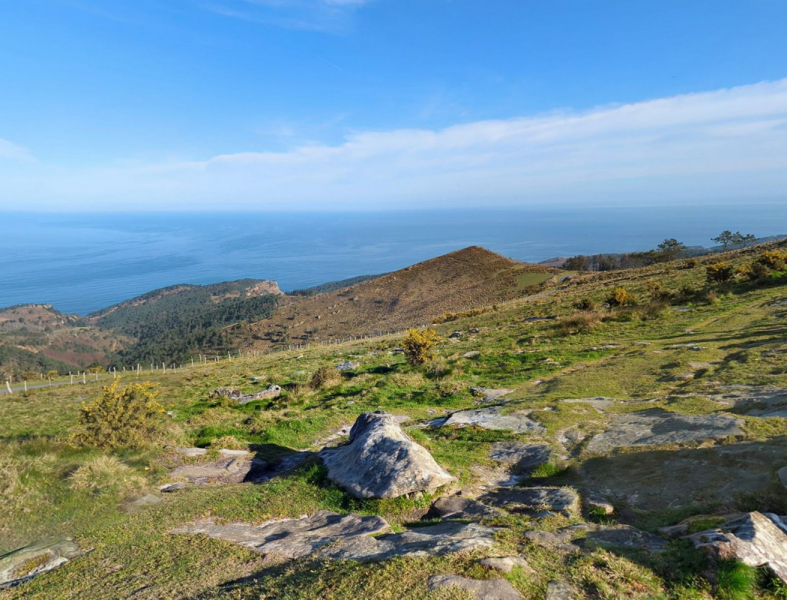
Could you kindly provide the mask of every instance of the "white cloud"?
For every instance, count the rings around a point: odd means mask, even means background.
[[[21,177],[5,185],[27,201],[44,203],[49,197],[86,206],[110,206],[122,209],[210,209],[265,210],[389,208],[401,207],[515,205],[551,202],[677,202],[690,200],[787,198],[787,79],[778,81],[623,105],[599,107],[585,112],[562,111],[544,115],[459,124],[439,130],[409,129],[350,133],[340,145],[305,144],[285,152],[240,152],[194,161],[150,165],[133,168],[94,168],[79,172],[48,171],[33,177]]]
[[[14,161],[29,162],[34,160],[34,158],[26,148],[16,145],[9,141],[0,138],[0,160],[9,160]]]

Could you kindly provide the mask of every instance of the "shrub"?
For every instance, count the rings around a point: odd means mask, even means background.
[[[70,487],[75,490],[88,491],[98,494],[102,493],[126,491],[145,487],[145,479],[135,474],[132,469],[113,456],[100,456],[87,462],[82,465],[68,477]]]
[[[329,366],[324,366],[319,368],[318,368],[311,378],[310,386],[314,389],[320,389],[324,387],[329,386],[339,381],[341,377],[339,372],[336,368]]]
[[[646,286],[648,294],[652,299],[657,299],[661,297],[663,293],[663,289],[662,285],[658,282],[653,280],[646,281]]]
[[[585,331],[589,331],[597,327],[601,322],[601,317],[598,313],[592,312],[580,312],[560,319],[560,327],[563,335],[571,335]]]
[[[734,270],[732,266],[723,262],[717,262],[706,267],[706,278],[709,283],[725,283],[731,280],[734,275]]]
[[[104,388],[102,395],[92,404],[83,403],[80,412],[80,423],[72,437],[72,444],[76,446],[90,446],[110,448],[131,448],[143,446],[148,442],[159,426],[157,416],[164,412],[163,408],[155,399],[157,394],[150,383],[132,383],[122,389],[118,389],[120,380],[116,379],[111,385]]]
[[[591,311],[596,310],[597,306],[596,302],[588,298],[584,298],[574,304],[574,307],[579,310],[587,311]]]
[[[434,330],[430,328],[425,330],[413,329],[408,330],[403,340],[403,345],[406,358],[409,364],[414,366],[426,363],[434,358],[434,346],[440,339]]]
[[[787,252],[779,250],[766,250],[756,260],[756,262],[772,270],[780,270],[784,269],[787,258]]]
[[[613,307],[634,305],[636,301],[635,297],[623,288],[615,288],[607,300],[608,304]]]

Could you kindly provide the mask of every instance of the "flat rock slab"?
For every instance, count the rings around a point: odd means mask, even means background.
[[[654,446],[695,442],[711,439],[719,439],[743,434],[743,420],[724,415],[684,415],[657,409],[651,409],[645,411],[616,415],[609,430],[595,436],[586,447],[586,452],[603,454],[619,447],[644,446]]]
[[[382,533],[389,530],[389,525],[383,518],[375,516],[363,516],[354,514],[342,515],[326,511],[320,511],[311,516],[298,519],[288,519],[273,521],[259,525],[238,524],[218,525],[208,520],[178,528],[169,533],[176,534],[203,534],[209,537],[242,545],[264,555],[287,559],[298,559],[309,555],[328,544],[361,536],[367,536]]]
[[[363,413],[358,418],[350,431],[349,444],[333,449],[322,449],[320,456],[328,469],[328,478],[357,498],[393,498],[418,491],[432,491],[453,481],[454,477],[439,465],[427,450],[415,442],[402,430],[396,416],[381,411],[373,413]]]
[[[785,524],[775,515],[769,517],[758,512],[751,512],[726,523],[719,528],[696,533],[689,537],[696,547],[707,552],[715,559],[734,559],[752,567],[768,566],[783,582],[787,583],[787,536]]]
[[[721,446],[702,448],[667,449],[649,448],[638,451],[588,458],[579,467],[579,474],[587,488],[615,503],[621,501],[635,509],[648,511],[721,501],[732,501],[740,493],[755,493],[766,490],[772,481],[773,467],[787,464],[787,447],[773,443],[745,441]]]
[[[28,546],[0,556],[0,589],[16,586],[36,576],[54,569],[83,554],[72,539],[53,542],[42,542]]]
[[[661,552],[667,547],[667,542],[654,534],[626,525],[617,525],[615,526],[602,526],[588,532],[583,545],[598,546],[609,548],[623,548],[633,550],[642,550],[653,553]]]
[[[510,512],[530,512],[543,510],[558,512],[566,514],[575,511],[579,508],[579,496],[575,491],[569,488],[558,488],[536,487],[531,488],[517,487],[508,487],[494,490],[480,498],[481,502],[488,505],[505,509]]]
[[[447,588],[456,587],[470,592],[471,596],[478,600],[520,600],[522,596],[509,582],[503,579],[479,580],[470,579],[456,575],[436,575],[429,578],[428,583],[428,589],[433,590],[439,588]]]
[[[477,426],[484,429],[497,430],[508,430],[517,433],[545,433],[546,427],[529,418],[526,414],[518,413],[502,414],[502,406],[491,406],[485,408],[455,412],[450,415],[442,425],[447,426]]]
[[[504,514],[500,510],[487,506],[476,500],[471,499],[458,494],[441,498],[434,502],[425,517],[426,519],[461,520],[476,520],[492,518]]]
[[[728,386],[723,393],[707,396],[708,399],[718,403],[724,407],[731,408],[736,412],[751,416],[764,417],[778,417],[787,418],[787,389],[771,386]]]
[[[188,447],[184,447],[182,448],[175,448],[175,451],[179,454],[183,456],[190,457],[197,457],[205,455],[208,451],[204,448]]]
[[[176,468],[171,471],[168,477],[176,483],[184,483],[188,486],[201,486],[220,485],[232,483],[239,483],[245,481],[257,481],[267,467],[267,462],[254,458],[226,456],[214,461],[205,464],[185,465]],[[169,487],[164,485],[163,490]]]
[[[551,449],[548,445],[538,444],[528,444],[517,441],[503,441],[493,443],[491,449],[490,458],[495,461],[513,466],[521,470],[530,470],[544,463],[548,462],[551,454]]]
[[[464,523],[453,521],[449,521],[430,526],[415,527],[401,533],[390,533],[374,537],[358,536],[340,541],[322,550],[319,555],[324,558],[337,559],[380,560],[396,556],[426,557],[473,550],[480,548],[491,548],[494,544],[496,530],[476,523]]]
[[[524,571],[530,573],[534,572],[534,570],[527,561],[527,560],[520,556],[508,556],[504,557],[492,557],[479,560],[480,565],[490,569],[506,573],[511,573],[516,568],[520,568]]]

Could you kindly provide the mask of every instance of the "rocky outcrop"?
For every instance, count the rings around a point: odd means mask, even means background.
[[[495,461],[510,465],[522,471],[529,471],[542,464],[548,462],[551,454],[551,450],[549,446],[542,444],[528,444],[516,441],[493,442],[491,449],[490,458]]]
[[[479,580],[470,579],[456,575],[436,575],[429,578],[428,583],[428,589],[433,590],[439,588],[446,588],[455,587],[466,591],[477,600],[519,600],[523,597],[509,582],[503,579]]]
[[[568,515],[576,511],[579,507],[579,495],[571,488],[558,488],[536,487],[529,488],[515,487],[503,487],[492,491],[480,498],[481,502],[488,505],[502,508],[510,512],[522,512],[529,513],[542,510],[558,512]]]
[[[390,533],[374,537],[366,536],[342,540],[320,551],[320,557],[332,559],[381,560],[398,556],[428,557],[483,548],[491,548],[494,544],[495,534],[497,530],[477,523],[465,523],[448,521],[429,526],[415,527],[398,534]]]
[[[24,547],[0,557],[0,589],[20,584],[36,576],[54,569],[83,553],[72,540],[68,539],[63,541],[53,542],[43,542]]]
[[[425,518],[430,519],[457,520],[476,520],[492,518],[502,515],[502,511],[492,507],[487,506],[475,500],[463,496],[458,494],[441,498],[434,502]]]
[[[787,584],[787,525],[776,515],[767,515],[757,512],[751,512],[728,521],[719,528],[704,531],[688,536],[696,547],[705,551],[715,559],[734,559],[752,567],[760,567],[766,565],[783,581]]]
[[[455,412],[439,425],[446,426],[477,426],[485,429],[496,430],[508,430],[517,433],[542,433],[546,431],[544,426],[531,419],[525,413],[517,413],[503,414],[501,406],[493,406],[485,408]]]
[[[201,464],[188,464],[177,467],[168,474],[171,482],[159,487],[162,492],[170,492],[190,486],[202,486],[219,485],[249,481],[257,481],[268,466],[266,462],[256,458],[248,458],[248,451],[240,455],[235,455],[236,451],[221,450],[221,457],[217,460]]]
[[[394,415],[379,411],[374,413],[363,413],[358,418],[350,431],[349,444],[333,449],[324,449],[319,453],[328,470],[328,478],[357,498],[393,498],[414,492],[432,491],[453,481],[454,477],[439,465],[427,450],[413,441],[401,428]]]
[[[220,539],[245,546],[261,554],[286,559],[298,559],[309,555],[326,545],[341,540],[382,533],[389,529],[389,525],[383,518],[375,516],[366,517],[353,514],[341,515],[327,511],[320,511],[311,516],[298,519],[287,519],[269,522],[258,526],[243,524],[217,525],[211,521],[203,521],[173,530],[171,534],[203,534],[215,539]]]
[[[594,437],[587,445],[586,452],[604,454],[618,447],[625,447],[649,445],[655,446],[671,444],[679,444],[742,435],[743,420],[721,414],[701,415],[684,415],[656,409],[638,412],[616,415],[609,430]]]

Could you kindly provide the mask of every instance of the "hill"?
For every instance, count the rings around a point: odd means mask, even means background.
[[[491,311],[435,326],[442,338],[431,363],[413,367],[394,349],[403,346],[399,335],[243,357],[171,371],[147,371],[131,381],[154,381],[167,411],[145,448],[73,448],[68,442],[80,416],[80,400],[99,397],[101,383],[45,388],[3,397],[0,415],[0,553],[59,536],[71,536],[85,554],[0,594],[3,600],[66,598],[287,598],[378,599],[471,597],[458,590],[433,590],[436,577],[472,586],[503,586],[508,597],[543,600],[548,589],[575,589],[575,598],[670,600],[782,599],[785,582],[773,573],[785,561],[784,519],[787,497],[779,472],[787,463],[787,342],[783,331],[787,308],[787,244],[774,244],[692,260],[680,260],[639,269],[577,275],[544,293],[519,297]],[[360,499],[333,483],[318,450],[348,443],[347,433],[360,414],[378,410],[394,413],[408,435],[457,480],[451,486],[394,498]],[[774,542],[750,567],[734,560],[715,560],[701,545],[737,531],[733,517],[767,528]],[[243,403],[212,391],[222,387],[250,396],[273,383],[282,387],[281,395]],[[721,261],[729,269],[723,281],[710,279]],[[757,545],[759,537],[743,530],[740,540]],[[352,361],[355,366],[339,374],[335,366]],[[23,566],[34,569],[42,564],[29,556]],[[311,385],[317,372],[334,375]]]
[[[24,371],[43,372],[55,370],[65,373],[96,363],[107,363],[112,355],[129,343],[129,339],[121,333],[92,326],[75,315],[68,315],[55,310],[51,305],[31,304],[0,309],[0,367],[7,378],[20,377]]]
[[[288,297],[283,299],[272,317],[250,325],[248,332],[254,340],[247,347],[264,348],[275,344],[333,340],[350,336],[360,336],[387,330],[397,330],[431,322],[449,312],[454,313],[486,307],[526,295],[551,278],[557,271],[553,269],[520,263],[477,246],[473,246],[413,265],[404,269],[344,288],[310,297]]]

